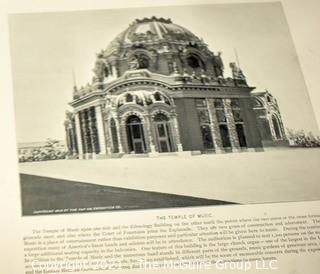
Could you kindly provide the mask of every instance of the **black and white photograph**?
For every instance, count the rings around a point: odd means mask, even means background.
[[[9,19],[10,45],[12,68],[22,216],[125,210],[141,210],[163,208],[268,203],[320,200],[319,176],[320,142],[319,131],[295,48],[281,3],[260,3],[199,5],[140,8],[10,14]]]

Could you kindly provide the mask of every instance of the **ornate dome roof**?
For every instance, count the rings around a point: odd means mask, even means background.
[[[136,82],[132,79],[151,78],[156,81],[167,82],[169,85],[179,83],[188,83],[206,85],[211,83],[230,86],[239,85],[247,86],[246,79],[240,68],[234,63],[229,64],[232,70],[233,78],[224,79],[224,66],[220,51],[217,55],[212,52],[204,42],[191,32],[183,27],[175,24],[169,19],[153,17],[149,18],[136,19],[129,27],[115,38],[106,49],[101,50],[96,56],[96,60],[93,69],[94,75],[92,79],[92,83],[79,89],[74,88],[74,99],[78,99],[96,91],[106,90],[117,81],[126,81],[130,78],[134,84],[141,85],[139,81]],[[143,104],[150,101],[150,94],[128,94],[129,99],[137,99],[138,104]],[[161,100],[168,101],[165,96],[158,96],[156,101],[160,102]]]
[[[171,19],[158,18],[154,16],[150,18],[137,19],[124,31],[117,36],[110,44],[108,48],[104,52],[105,56],[110,54],[121,47],[131,46],[136,44],[137,46],[141,43],[152,43],[164,41],[169,42],[178,42],[194,44],[203,42],[198,37],[188,30],[181,26],[172,23]]]
[[[192,76],[194,80],[198,80],[201,82],[211,79],[223,78],[224,65],[220,53],[216,55],[212,52],[204,42],[191,32],[183,27],[175,24],[169,19],[153,17],[149,18],[137,19],[124,31],[117,36],[106,49],[101,50],[97,55],[95,64],[93,70],[94,74],[93,84],[98,88],[103,88],[118,78],[123,76],[127,71],[132,71],[144,69],[154,74],[170,76],[180,75],[187,75],[188,79]]]

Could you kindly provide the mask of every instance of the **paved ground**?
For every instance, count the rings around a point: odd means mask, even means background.
[[[320,199],[320,149],[289,149],[273,150],[262,152],[248,152],[227,154],[205,155],[188,157],[166,156],[155,158],[131,158],[96,160],[67,160],[20,164],[21,173],[30,174],[80,182],[91,183],[108,186],[189,196],[240,203],[254,203],[292,201],[313,200]]]
[[[227,204],[226,202],[214,200],[190,197],[185,196],[135,190],[97,185],[37,176],[31,175],[21,174],[20,178],[21,183],[22,203],[23,215],[51,214],[68,213],[75,213],[84,212],[117,210],[142,209],[180,207]]]

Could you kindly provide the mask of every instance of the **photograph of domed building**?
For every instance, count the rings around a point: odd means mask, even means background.
[[[273,3],[173,6],[16,14],[10,16],[10,46],[14,95],[22,216],[121,210],[131,210],[235,204],[249,204],[315,200],[320,198],[319,176],[320,142],[319,131],[297,55],[281,3]]]
[[[137,19],[125,30],[118,35],[107,47],[97,54],[92,82],[83,87],[74,86],[72,106],[72,112],[68,112],[65,124],[69,157],[83,159],[110,157],[118,157],[135,154],[145,154],[153,157],[160,153],[186,153],[190,154],[205,153],[236,152],[250,149],[261,150],[267,146],[284,146],[288,144],[277,101],[268,91],[255,93],[255,88],[248,83],[245,74],[235,61],[225,66],[221,53],[212,51],[206,43],[195,34],[170,20],[154,16],[147,18]],[[232,77],[224,77],[225,70],[231,70]]]

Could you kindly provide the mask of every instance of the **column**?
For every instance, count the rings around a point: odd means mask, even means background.
[[[74,132],[74,128],[71,128],[70,131],[70,138],[72,151],[72,155],[75,155],[76,153],[76,145],[75,141],[74,137],[75,139]]]
[[[81,130],[81,121],[80,116],[78,111],[75,115],[75,127],[77,143],[78,147],[78,151],[79,159],[83,159],[83,146]]]
[[[80,112],[80,117],[83,143],[83,150],[84,158],[87,159],[89,158],[89,153],[91,153],[91,140],[90,131],[88,123],[88,114],[87,110],[84,110]]]
[[[222,144],[219,126],[216,115],[216,112],[214,107],[214,103],[213,99],[208,99],[207,101],[208,109],[210,120],[210,126],[213,139],[213,141],[216,153],[220,153],[221,152]]]
[[[119,147],[117,144],[118,140],[115,136],[117,133],[116,127],[116,123],[114,118],[109,118],[108,122],[107,123],[107,148],[110,153],[118,153]],[[109,117],[113,117],[111,113]],[[116,131],[116,133],[113,132]]]
[[[95,111],[97,127],[97,132],[99,143],[100,149],[100,153],[101,155],[105,155],[106,153],[106,145],[105,132],[104,121],[103,116],[102,107],[103,106],[99,105],[95,107]]]
[[[91,149],[91,155],[89,153],[88,158],[91,156],[94,159],[96,158],[96,147],[95,142],[96,142],[95,138],[96,138],[94,130],[94,119],[93,115],[96,113],[92,113],[92,109],[94,112],[94,109],[90,108],[89,107],[87,114],[87,119],[88,117],[87,124],[87,129],[89,133],[88,136],[90,137],[88,138],[90,143]]]
[[[105,131],[105,139],[106,151],[108,155],[109,155],[114,152],[113,147],[113,142],[111,128],[111,120],[109,119],[108,121],[104,121],[103,119]]]
[[[72,150],[73,155],[77,155],[78,153],[78,146],[76,136],[76,131],[75,118],[74,116],[71,122],[71,124],[72,132],[71,130],[72,136],[71,134],[73,146],[73,152]]]
[[[118,145],[119,153],[124,153],[122,144],[121,139],[120,124],[117,116],[115,117],[114,118],[116,126],[116,130],[117,134]]]
[[[151,122],[151,118],[150,115],[147,115],[143,118],[145,118],[146,124],[145,122],[146,128],[145,132],[147,133],[148,142],[150,149],[151,154],[154,153],[156,153],[155,147],[152,136]]]
[[[182,152],[183,151],[183,147],[182,147],[180,135],[178,123],[176,113],[172,118],[174,133],[175,131],[175,141],[177,146],[178,152]]]
[[[229,132],[230,140],[232,147],[232,149],[240,149],[240,146],[234,120],[231,105],[231,100],[229,99],[224,99],[225,114],[226,116],[227,124]]]
[[[70,133],[69,126],[66,122],[65,124],[65,128],[66,142],[68,153],[69,154],[73,153],[72,152],[72,146],[70,138]]]

